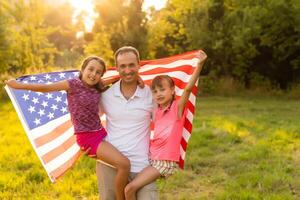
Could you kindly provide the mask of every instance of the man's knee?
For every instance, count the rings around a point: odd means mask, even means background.
[[[158,192],[157,189],[156,184],[157,183],[153,182],[149,184],[140,189],[137,193],[137,200],[159,200]]]

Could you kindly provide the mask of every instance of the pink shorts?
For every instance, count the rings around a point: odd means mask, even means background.
[[[85,151],[85,150],[90,149],[88,153],[89,156],[92,157],[96,157],[98,145],[101,143],[106,136],[107,134],[106,130],[103,128],[97,131],[75,133],[77,142],[81,149]]]

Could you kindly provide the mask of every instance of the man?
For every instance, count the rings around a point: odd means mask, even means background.
[[[101,95],[101,106],[106,116],[106,129],[108,133],[106,140],[113,145],[130,160],[131,166],[130,181],[144,168],[149,165],[148,156],[150,132],[150,124],[153,107],[152,97],[150,88],[146,85],[142,90],[138,85],[137,81],[138,77],[139,65],[139,53],[134,47],[126,46],[117,50],[115,54],[115,61],[116,67],[121,79]],[[100,162],[97,162],[96,170],[97,174],[100,197],[104,200],[111,200],[115,199],[114,184],[114,180],[116,172],[114,168]],[[155,183],[151,183],[138,191],[137,196],[137,200],[154,200],[158,199],[157,189]]]

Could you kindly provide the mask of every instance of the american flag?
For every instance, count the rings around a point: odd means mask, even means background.
[[[4,86],[15,108],[24,129],[35,151],[47,173],[51,181],[54,182],[68,170],[75,162],[80,155],[80,149],[73,134],[73,128],[67,106],[66,91],[44,93],[22,90],[17,90]],[[157,60],[149,60],[141,61],[140,75],[146,84],[150,85],[153,78],[158,75],[166,74],[172,77],[175,82],[176,88],[175,88],[177,98],[181,96],[186,85],[198,62],[196,55],[197,51],[193,51]],[[183,169],[187,145],[192,132],[192,124],[195,108],[195,104],[197,93],[197,83],[193,89],[187,104],[188,113],[185,120],[180,149],[180,160],[179,165]],[[72,71],[55,72],[32,75],[19,77],[17,80],[24,83],[33,83],[48,84],[55,82],[72,78],[79,75],[79,70],[70,70]],[[115,78],[119,73],[112,67],[105,74],[103,78],[108,79]],[[102,123],[105,117],[101,117]]]

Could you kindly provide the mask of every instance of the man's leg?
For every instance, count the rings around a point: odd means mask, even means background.
[[[113,168],[102,163],[98,161],[96,163],[96,171],[98,183],[99,198],[102,200],[115,200],[114,182],[116,174],[116,170]]]
[[[140,189],[137,193],[137,200],[159,200],[158,192],[157,189],[155,181],[147,185]],[[137,176],[138,173],[130,173],[129,180],[130,178],[130,182],[135,176]]]

